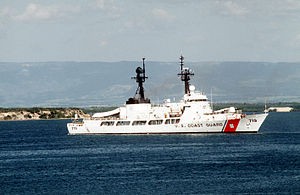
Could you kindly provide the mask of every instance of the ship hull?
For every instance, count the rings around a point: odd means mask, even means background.
[[[247,115],[243,117],[239,118],[216,120],[201,120],[184,123],[185,122],[181,122],[174,124],[165,124],[166,119],[165,118],[161,124],[150,125],[147,120],[146,124],[138,125],[133,125],[132,121],[127,125],[118,126],[117,120],[113,121],[113,125],[109,126],[102,126],[103,120],[87,119],[80,123],[76,122],[66,124],[70,135],[83,134],[183,134],[206,133],[256,133],[264,121],[268,114],[264,113],[265,114],[257,114]]]

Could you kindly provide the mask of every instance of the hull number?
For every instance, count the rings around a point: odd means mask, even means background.
[[[257,122],[257,119],[249,119],[250,122]]]

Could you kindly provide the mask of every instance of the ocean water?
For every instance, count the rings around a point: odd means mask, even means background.
[[[71,136],[67,135],[66,124],[69,120],[20,121],[8,122],[0,122],[0,194],[216,194],[248,193],[291,194],[300,194],[300,112],[292,113],[271,113],[257,134],[205,134],[173,135],[113,135]]]

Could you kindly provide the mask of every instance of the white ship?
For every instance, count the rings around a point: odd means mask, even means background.
[[[162,105],[152,105],[149,99],[144,97],[144,89],[143,84],[148,77],[146,76],[144,58],[143,59],[143,68],[139,67],[136,70],[136,77],[133,77],[139,85],[133,98],[129,98],[125,105],[114,110],[100,113],[95,113],[92,117],[81,120],[76,119],[71,123],[66,124],[70,135],[79,134],[153,134],[208,133],[241,133],[245,132],[252,133],[258,132],[260,127],[268,115],[267,113],[253,114],[245,114],[233,107],[226,108],[214,111],[211,106],[210,102],[204,93],[196,91],[194,86],[189,83],[190,79],[194,74],[189,68],[184,67],[183,56],[180,56],[180,72],[178,75],[184,83],[185,89],[185,93],[181,101],[177,102],[173,102],[166,100]]]

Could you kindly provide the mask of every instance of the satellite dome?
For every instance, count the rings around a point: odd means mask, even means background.
[[[195,91],[195,86],[194,85],[190,85],[189,88],[190,91],[193,92]]]

